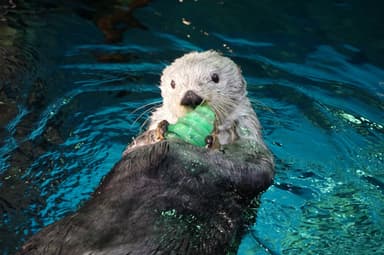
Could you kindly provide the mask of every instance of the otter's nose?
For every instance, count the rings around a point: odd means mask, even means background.
[[[202,103],[203,99],[201,97],[191,90],[190,90],[186,92],[180,103],[181,103],[181,105],[193,107],[194,108]]]

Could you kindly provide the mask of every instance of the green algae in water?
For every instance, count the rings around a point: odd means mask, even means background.
[[[167,133],[166,134],[166,139],[172,139],[174,138],[179,139],[200,147],[204,147],[206,144],[205,139],[214,131],[215,114],[209,106],[205,105],[200,105],[195,108],[195,110],[189,113],[182,117],[174,124],[169,124]]]

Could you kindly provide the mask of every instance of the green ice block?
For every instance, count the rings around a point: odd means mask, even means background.
[[[193,111],[180,118],[175,124],[169,124],[168,129],[165,136],[167,140],[173,138],[179,139],[200,147],[204,147],[206,145],[205,138],[210,135],[214,131],[215,114],[209,106],[205,105],[201,105],[196,107]]]

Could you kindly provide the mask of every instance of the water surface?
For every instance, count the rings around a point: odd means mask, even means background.
[[[215,49],[230,57],[239,64],[248,83],[249,96],[263,126],[264,139],[276,157],[276,183],[262,195],[256,222],[244,236],[237,254],[384,254],[384,60],[384,21],[382,17],[383,4],[379,1],[297,1],[290,3],[283,1],[99,1],[41,1],[30,3],[0,1],[0,210],[0,252],[11,255],[27,236],[77,210],[117,161],[125,147],[143,128],[151,107],[161,99],[158,84],[162,69],[174,59],[189,51]]]

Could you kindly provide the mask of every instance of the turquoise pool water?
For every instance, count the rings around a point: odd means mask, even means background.
[[[67,1],[41,1],[32,4],[7,2],[0,4],[0,80],[0,254],[12,254],[28,235],[74,211],[86,201],[102,179],[119,159],[124,148],[141,129],[153,104],[161,99],[157,85],[162,69],[174,59],[189,51],[215,49],[230,57],[240,65],[247,81],[250,98],[263,126],[264,139],[276,157],[276,183],[262,195],[256,222],[244,237],[237,254],[384,254],[384,21],[382,17],[383,3],[378,1],[281,1],[148,1],[147,6],[131,5],[140,1]]]

